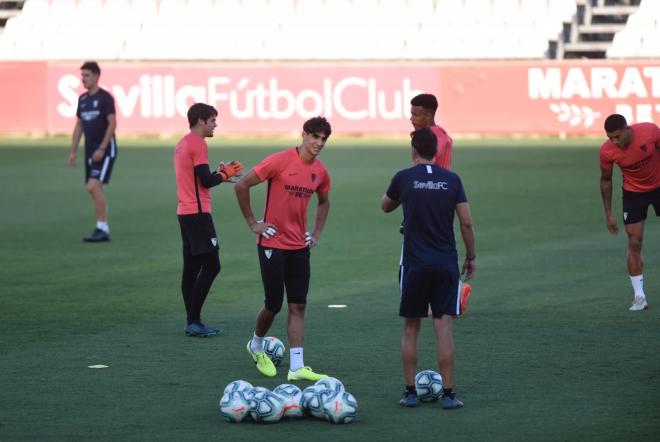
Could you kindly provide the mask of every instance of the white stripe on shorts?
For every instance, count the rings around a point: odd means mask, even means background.
[[[104,180],[107,169],[109,165],[110,157],[108,156],[106,156],[104,160],[103,166],[101,172],[99,179],[102,182]]]
[[[461,309],[460,311],[461,305],[461,300],[462,282],[459,277],[457,293],[456,299],[455,312],[456,316],[461,314]]]

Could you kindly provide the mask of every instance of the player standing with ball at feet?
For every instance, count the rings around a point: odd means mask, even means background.
[[[616,220],[612,213],[612,176],[614,163],[618,164],[623,177],[623,221],[628,238],[627,267],[634,294],[633,302],[629,309],[631,311],[642,311],[649,307],[643,288],[643,270],[644,264],[642,253],[644,226],[649,205],[653,205],[656,215],[660,217],[660,129],[655,123],[640,123],[629,126],[623,115],[611,114],[605,121],[604,128],[608,138],[602,145],[599,152],[601,173],[600,188],[608,230],[613,234],[619,233]]]
[[[316,117],[304,122],[301,145],[269,156],[259,163],[235,185],[236,196],[243,215],[249,227],[257,236],[257,247],[265,295],[265,304],[257,316],[253,337],[247,344],[247,350],[261,373],[271,377],[276,375],[276,368],[263,349],[263,340],[282,306],[285,288],[288,305],[287,329],[290,349],[290,369],[286,378],[290,381],[304,380],[315,381],[328,376],[316,373],[309,367],[304,365],[303,355],[304,317],[310,278],[310,249],[317,244],[327,219],[330,206],[329,196],[330,178],[327,169],[317,157],[323,149],[331,133],[331,126],[324,117]],[[263,218],[257,221],[250,205],[250,188],[264,181],[268,182]],[[311,233],[307,230],[307,207],[314,192],[317,196],[317,205],[315,226]]]
[[[436,137],[429,128],[422,128],[413,132],[411,141],[413,167],[398,172],[392,179],[389,187],[381,200],[381,209],[388,214],[402,204],[405,218],[399,280],[401,295],[399,314],[404,318],[404,326],[401,349],[405,381],[405,389],[399,405],[410,407],[417,406],[417,394],[415,388],[415,376],[418,356],[417,343],[422,318],[427,316],[430,304],[437,343],[437,354],[438,364],[443,381],[442,407],[446,409],[460,408],[464,405],[456,396],[453,390],[454,350],[452,331],[452,316],[460,314],[461,306],[459,290],[459,267],[453,227],[455,212],[459,217],[460,228],[467,254],[463,263],[462,272],[468,280],[476,271],[475,243],[470,210],[461,180],[458,175],[436,165],[433,159],[437,149]]]
[[[234,176],[242,174],[242,165],[234,160],[228,164],[220,163],[217,171],[210,172],[208,156],[208,148],[205,138],[212,137],[217,126],[216,118],[218,114],[217,110],[211,106],[203,103],[196,103],[190,107],[187,114],[190,132],[177,143],[173,158],[177,184],[177,213],[183,245],[183,265],[181,289],[187,315],[187,324],[184,330],[187,335],[202,337],[217,335],[222,329],[205,326],[201,320],[201,310],[213,282],[220,271],[219,244],[211,214],[211,199],[210,188],[231,180]]]

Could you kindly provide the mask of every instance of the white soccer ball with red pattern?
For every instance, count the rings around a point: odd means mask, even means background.
[[[325,418],[330,422],[340,424],[351,422],[357,418],[358,406],[357,401],[351,393],[345,391],[341,391],[330,396],[326,397],[323,403],[323,410]]]
[[[230,391],[224,394],[220,400],[220,409],[221,413],[229,422],[236,423],[243,421],[249,414],[250,408],[249,400],[245,396],[242,391],[234,390],[236,391]]]
[[[283,418],[297,418],[303,416],[302,399],[302,390],[294,384],[281,384],[272,391],[279,395],[284,401],[284,409]]]

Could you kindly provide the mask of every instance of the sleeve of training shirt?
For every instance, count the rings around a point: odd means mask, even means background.
[[[194,167],[200,165],[209,163],[208,156],[208,149],[206,144],[203,139],[197,136],[192,136],[189,141],[190,143],[190,151]]]
[[[613,169],[614,162],[609,153],[608,145],[609,141],[606,141],[601,147],[599,151],[599,155],[600,167],[608,171]]]
[[[330,191],[331,185],[330,177],[328,171],[324,168],[322,175],[321,180],[317,189],[317,193],[327,193]]]
[[[103,107],[102,111],[106,118],[107,118],[108,115],[112,115],[116,113],[115,110],[115,106],[114,99],[110,93],[106,92],[104,95],[103,103],[102,104]]]
[[[456,197],[456,204],[462,203],[466,203],[467,202],[467,198],[464,187],[460,178],[456,175],[458,187],[458,189]]]
[[[400,201],[400,189],[399,185],[400,177],[400,172],[393,177],[389,186],[386,192],[387,197],[394,201]]]
[[[286,161],[288,150],[286,150],[269,156],[265,158],[253,168],[254,173],[259,177],[260,181],[266,181],[276,176],[282,168]]]

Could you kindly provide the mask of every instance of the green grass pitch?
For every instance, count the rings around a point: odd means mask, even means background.
[[[456,141],[453,166],[463,179],[473,212],[477,242],[478,268],[469,311],[453,324],[456,344],[456,389],[466,405],[461,411],[442,411],[438,404],[425,404],[415,409],[401,409],[397,404],[403,384],[399,350],[401,328],[396,279],[401,239],[398,230],[402,212],[385,215],[378,203],[393,174],[411,162],[406,141],[330,140],[322,156],[332,176],[331,208],[326,230],[312,256],[312,278],[306,322],[305,363],[341,379],[359,401],[359,419],[342,427],[309,418],[272,425],[228,424],[218,412],[218,398],[227,383],[238,378],[270,388],[286,381],[287,356],[275,379],[260,377],[244,349],[263,299],[254,237],[243,221],[230,185],[213,189],[214,218],[221,242],[222,269],[203,310],[205,323],[225,327],[224,335],[200,340],[183,336],[184,318],[179,286],[181,261],[172,155],[174,140],[133,141],[119,138],[119,157],[107,192],[113,241],[107,244],[84,244],[80,239],[94,227],[91,203],[83,185],[82,168],[66,167],[68,139],[0,141],[0,441],[296,440],[371,441],[395,440],[524,441],[660,440],[660,220],[651,213],[645,235],[646,289],[651,308],[642,314],[627,311],[632,295],[625,267],[626,233],[614,237],[606,231],[598,187],[597,141]],[[225,140],[221,134],[210,142],[210,161],[239,159],[249,168],[268,154],[295,144],[298,139]],[[436,369],[431,323],[423,322],[419,369]],[[277,318],[271,334],[286,340],[284,313]],[[264,185],[252,192],[256,213],[261,211]],[[614,208],[620,214],[620,180],[615,186]],[[348,304],[346,309],[328,309],[328,304]],[[108,369],[88,369],[93,364],[108,364]]]

